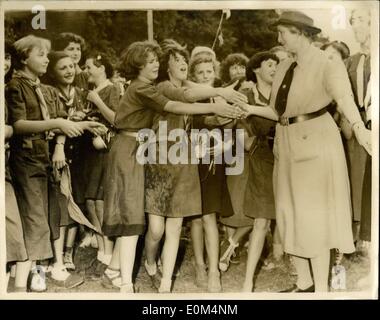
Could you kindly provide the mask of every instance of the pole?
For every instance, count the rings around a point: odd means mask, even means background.
[[[217,31],[215,37],[212,47],[212,50],[214,50],[216,43],[218,37],[221,30],[224,16],[224,11],[222,11],[222,13],[219,23]]]
[[[147,17],[148,39],[149,41],[153,41],[154,37],[153,36],[153,10],[148,10],[147,13]]]

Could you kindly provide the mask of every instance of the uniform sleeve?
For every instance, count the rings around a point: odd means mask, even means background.
[[[110,90],[109,99],[109,105],[107,105],[111,110],[116,111],[119,105],[121,96],[120,90],[118,86],[117,85],[113,85]]]
[[[348,75],[347,70],[343,62],[339,60],[328,60],[325,66],[324,73],[324,85],[327,92],[333,100],[337,101],[342,98],[348,95],[353,96],[351,86]]]
[[[166,105],[170,100],[167,98],[157,90],[157,88],[153,85],[146,84],[146,85],[139,87],[136,91],[137,95],[140,99],[143,105],[148,108],[153,109],[158,112],[163,112]]]
[[[15,84],[10,83],[8,86],[6,94],[6,99],[8,104],[9,118],[9,124],[12,125],[17,121],[20,120],[27,120],[26,106],[24,98],[20,87]]]
[[[157,86],[157,90],[166,97],[171,100],[184,102],[188,102],[185,97],[185,92],[189,89],[183,88],[178,88],[174,86],[167,81],[166,81],[159,83]]]

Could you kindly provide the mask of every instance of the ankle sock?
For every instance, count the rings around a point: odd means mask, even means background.
[[[104,254],[103,259],[103,261],[102,261],[104,264],[108,266],[110,263],[112,258],[112,254]]]
[[[113,269],[108,267],[105,271],[105,272],[107,275],[107,276],[111,278],[111,279],[120,275],[120,271],[118,270]]]
[[[145,262],[145,267],[148,274],[148,275],[152,276],[156,274],[157,270],[157,266],[156,262],[154,265],[149,265],[146,259]]]

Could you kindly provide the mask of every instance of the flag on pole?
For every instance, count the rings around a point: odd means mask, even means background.
[[[223,14],[227,15],[226,16],[226,20],[228,20],[229,19],[231,15],[231,11],[228,9],[223,9]]]

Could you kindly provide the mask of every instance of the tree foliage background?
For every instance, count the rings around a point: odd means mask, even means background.
[[[135,11],[50,11],[46,12],[46,30],[34,30],[30,24],[34,16],[31,12],[5,12],[5,33],[6,39],[13,41],[28,34],[34,34],[51,39],[60,32],[71,32],[81,35],[86,41],[88,50],[95,50],[107,53],[116,62],[119,55],[127,46],[133,42],[147,39],[147,15],[146,11],[133,10]],[[222,28],[223,44],[216,42],[215,50],[219,60],[223,60],[229,53],[242,52],[249,56],[256,52],[271,48],[276,45],[276,33],[267,28],[278,16],[274,10],[231,10],[231,16],[228,20],[224,19]],[[203,11],[158,10],[153,12],[154,38],[159,42],[166,38],[172,38],[182,44],[186,44],[190,52],[196,45],[212,46],[223,10]]]

